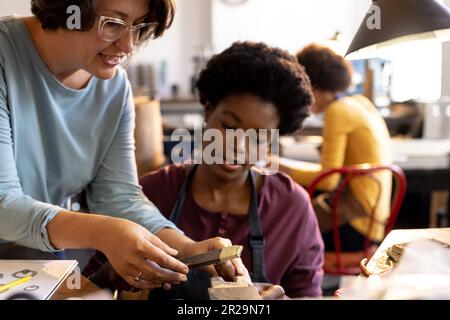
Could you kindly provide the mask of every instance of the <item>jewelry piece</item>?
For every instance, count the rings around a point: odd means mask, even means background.
[[[138,276],[134,277],[134,279],[136,282],[140,282],[141,281],[141,277],[143,273],[144,272],[140,272]]]
[[[373,275],[376,275],[381,276],[386,274],[392,271],[394,267],[392,260],[387,260],[387,265],[385,269],[380,272],[375,272],[377,273],[370,271],[367,267],[368,260],[369,259],[365,258],[361,260],[360,265],[361,273],[367,278]]]

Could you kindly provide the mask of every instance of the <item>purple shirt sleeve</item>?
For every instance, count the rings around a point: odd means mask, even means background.
[[[282,285],[289,297],[316,297],[322,295],[321,285],[323,277],[323,259],[324,247],[317,220],[308,195],[305,190],[285,174],[280,174],[266,177],[266,181],[260,195],[260,212],[264,234],[266,238],[265,254],[266,258],[266,272],[270,281]]]

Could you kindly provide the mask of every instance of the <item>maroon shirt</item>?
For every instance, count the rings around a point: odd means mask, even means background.
[[[260,221],[265,239],[264,255],[266,275],[270,283],[282,285],[289,297],[318,296],[322,294],[321,290],[323,255],[323,243],[316,218],[306,191],[285,174],[279,173],[271,176],[265,176],[263,185],[258,196]],[[189,237],[196,241],[200,241],[217,236],[228,238],[235,244],[243,245],[242,259],[248,270],[252,271],[252,259],[249,236],[248,216],[231,214],[224,212],[211,212],[200,207],[195,201],[188,188],[182,212],[179,219],[178,226]],[[181,187],[182,182],[185,177],[185,165],[171,165],[149,174],[141,178],[140,182],[146,195],[160,210],[165,216],[169,217]]]

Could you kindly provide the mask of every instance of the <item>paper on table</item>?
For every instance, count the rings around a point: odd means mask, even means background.
[[[6,284],[25,276],[31,275],[33,279],[23,284],[19,285],[4,292],[0,293],[0,300],[5,300],[14,295],[19,294],[30,294],[34,299],[41,300],[46,300],[50,298],[53,293],[75,268],[77,265],[77,260],[0,260],[0,285]]]

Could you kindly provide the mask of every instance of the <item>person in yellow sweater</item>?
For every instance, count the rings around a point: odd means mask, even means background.
[[[360,164],[391,164],[390,136],[384,120],[374,105],[368,99],[361,95],[349,96],[339,98],[339,95],[347,90],[351,83],[352,73],[351,65],[345,59],[328,48],[312,43],[297,54],[297,59],[304,67],[311,81],[315,102],[309,111],[313,113],[324,113],[323,141],[320,164],[304,163],[295,168],[280,164],[280,169],[290,175],[298,183],[306,187],[321,173],[327,169]],[[341,197],[338,213],[340,218],[340,226],[342,246],[343,251],[357,251],[362,250],[370,219],[369,214],[379,192],[379,188],[373,180],[366,177],[353,179]],[[334,251],[330,202],[331,193],[337,186],[341,177],[337,174],[323,180],[317,188],[325,192],[313,200],[320,227],[325,244],[325,251]],[[374,243],[382,240],[384,229],[384,224],[389,215],[392,178],[390,172],[381,172],[376,174],[382,186],[380,202],[375,213],[375,219],[370,238]]]

